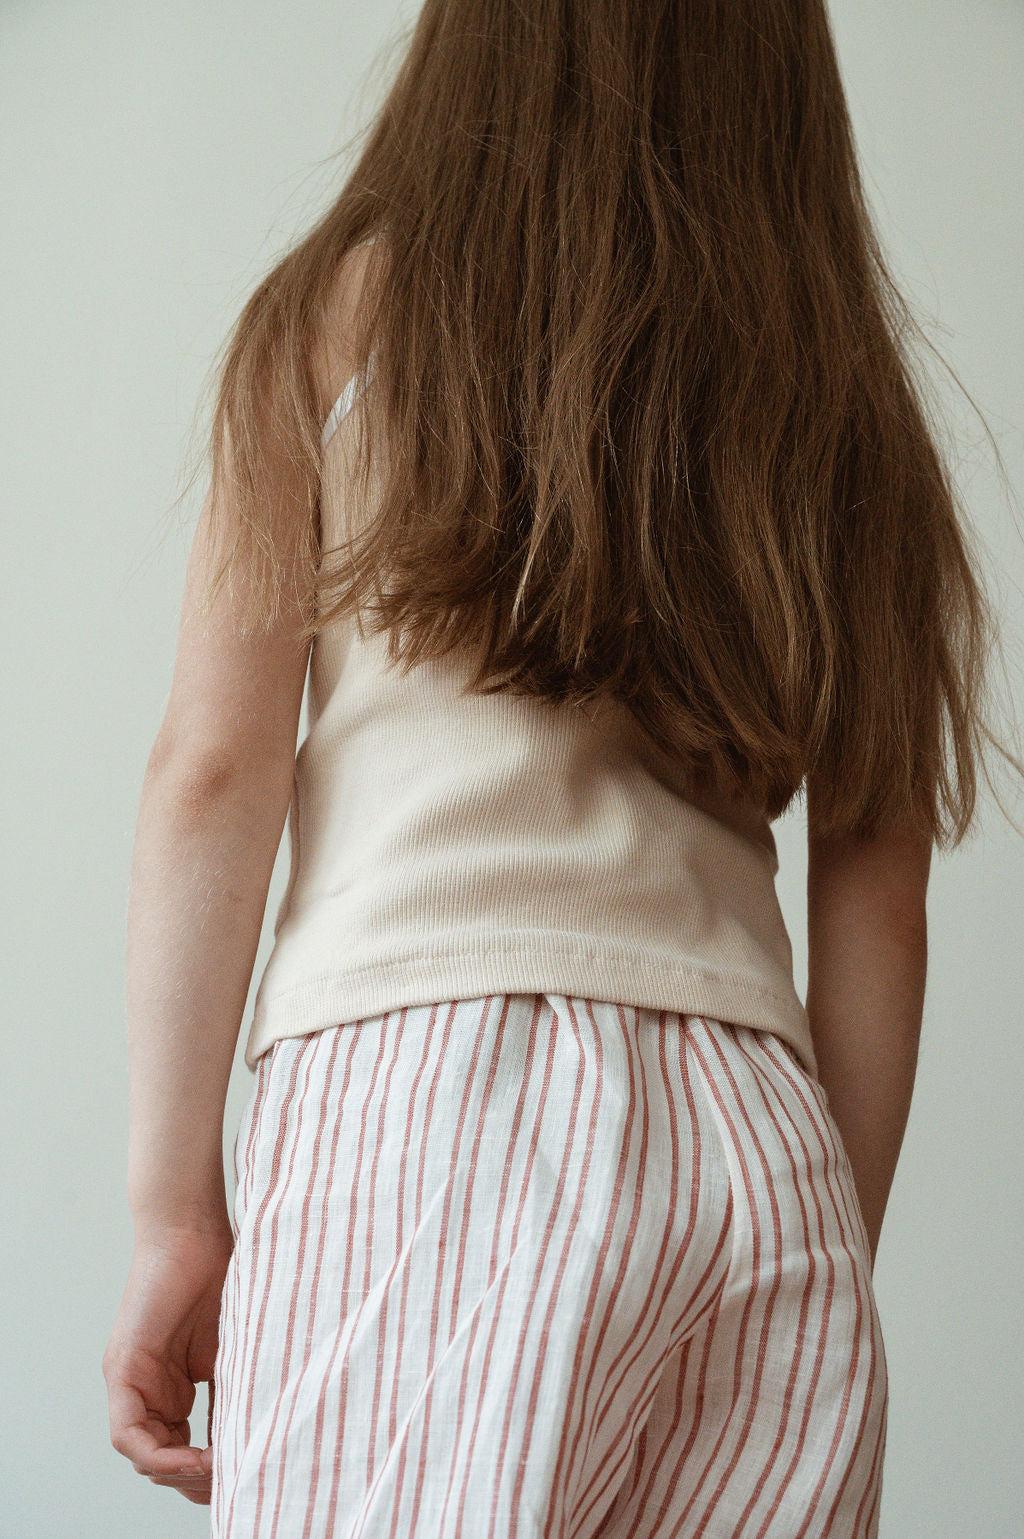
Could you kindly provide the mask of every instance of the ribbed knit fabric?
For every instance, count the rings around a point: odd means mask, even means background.
[[[791,947],[774,886],[779,862],[770,825],[758,809],[732,803],[694,802],[682,793],[683,777],[614,700],[574,708],[498,693],[487,696],[463,693],[469,670],[460,654],[418,665],[405,676],[388,664],[385,636],[362,636],[353,618],[325,627],[312,643],[308,731],[297,753],[289,829],[292,871],[275,922],[275,942],[257,992],[244,1055],[250,1069],[273,1042],[407,1005],[509,992],[545,991],[706,1016],[778,1033],[813,1075],[817,1068],[806,1012],[794,987]],[[320,527],[325,550],[339,546],[353,525],[349,453],[357,388],[352,380],[325,425]]]

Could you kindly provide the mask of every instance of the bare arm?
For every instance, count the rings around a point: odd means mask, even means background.
[[[167,710],[145,772],[133,852],[127,924],[127,1012],[130,1094],[128,1194],[137,1236],[171,1227],[227,1227],[222,1157],[223,1110],[236,1042],[257,949],[270,878],[290,799],[296,739],[308,648],[288,634],[293,614],[274,632],[242,639],[237,632],[232,599],[224,593],[211,617],[200,617],[196,604],[209,558],[201,522],[190,559],[174,679]]]
[[[129,1081],[128,1197],[134,1226],[134,1248],[128,1279],[103,1359],[113,1447],[150,1479],[175,1486],[193,1502],[210,1503],[213,1446],[191,1448],[187,1420],[200,1379],[210,1384],[206,1435],[211,1436],[221,1294],[234,1241],[225,1189],[221,1139],[225,1097],[274,861],[292,792],[298,722],[309,651],[290,584],[274,617],[250,633],[241,623],[248,576],[237,571],[208,610],[201,600],[238,527],[232,506],[230,475],[210,487],[190,554],[170,698],[147,764],[132,857],[127,926],[127,1034]],[[267,468],[265,496],[296,519],[311,516],[305,477],[286,452]],[[319,347],[314,362],[323,412],[340,388],[343,346]]]
[[[894,834],[864,842],[809,834],[808,897],[809,971],[807,1005],[820,1078],[851,1163],[874,1260],[880,1231],[909,1113],[916,1070],[925,988],[927,953],[926,894],[932,842],[916,834]],[[814,798],[812,789],[808,804],[812,831]]]
[[[228,549],[235,524],[229,507],[217,542],[210,518],[212,487],[196,532],[188,566],[170,700],[146,769],[132,861],[127,934],[127,1000],[130,1094],[128,1196],[137,1235],[177,1228],[226,1227],[221,1137],[225,1096],[259,939],[273,865],[291,798],[299,718],[310,647],[299,635],[301,617],[292,590],[286,588],[275,623],[246,636],[240,627],[246,578],[237,572],[207,616],[198,602]],[[367,255],[359,251],[339,268],[330,321],[314,343],[313,368],[323,418],[352,371],[346,347]],[[309,514],[304,478],[286,453],[274,458],[265,496],[301,519]]]

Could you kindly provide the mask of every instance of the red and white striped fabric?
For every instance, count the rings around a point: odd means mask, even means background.
[[[260,1059],[236,1140],[235,1251],[225,1280],[213,1407],[212,1539],[594,1539],[712,1536],[716,1539],[868,1538],[877,1535],[888,1401],[885,1354],[871,1280],[869,1247],[847,1157],[821,1087],[777,1035],[708,1018],[545,993],[505,995],[417,1006],[279,1041]]]

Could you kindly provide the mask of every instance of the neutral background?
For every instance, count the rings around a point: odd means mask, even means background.
[[[371,109],[383,81],[382,50],[416,6],[343,2],[8,3],[0,7],[2,350],[5,803],[10,864],[4,885],[4,997],[1,1539],[182,1539],[207,1532],[208,1512],[141,1478],[110,1445],[101,1358],[123,1290],[132,1236],[123,1187],[127,1121],[122,956],[129,855],[142,773],[169,689],[181,585],[199,492],[174,516],[194,409],[210,359],[253,284],[326,201],[345,164],[328,158]],[[1021,1183],[1023,841],[988,800],[977,836],[935,865],[930,894],[931,969],[916,1094],[875,1270],[892,1384],[882,1539],[1007,1539],[1024,1509],[1021,1459],[1024,1235]],[[994,431],[1007,479],[977,417],[941,365],[928,364],[957,442],[956,467],[986,550],[1014,688],[1024,681],[1020,493],[1024,486],[1024,242],[1018,194],[1024,172],[1024,8],[1015,0],[833,0],[833,21],[869,193],[887,252],[916,313]],[[776,826],[799,985],[805,981],[803,822],[798,812]],[[227,1110],[226,1151],[250,1080],[239,1051]],[[206,1395],[200,1390],[192,1428],[204,1442]],[[286,841],[275,874],[270,913],[283,890]]]

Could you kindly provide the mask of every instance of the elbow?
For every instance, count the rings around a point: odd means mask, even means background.
[[[253,753],[247,755],[239,749],[221,744],[192,740],[186,741],[161,732],[153,744],[145,771],[146,785],[163,791],[186,810],[192,807],[199,808],[220,800],[244,780],[249,780],[261,763],[260,755]]]
[[[151,755],[145,774],[145,786],[150,793],[171,804],[184,815],[199,813],[223,800],[226,795],[232,794],[242,779],[242,767],[239,762],[216,755],[197,754],[171,756]]]
[[[877,935],[886,937],[910,954],[927,954],[927,900],[931,846],[918,838],[894,836],[862,841],[811,838],[809,847],[808,890],[812,914],[828,913],[838,922],[869,922]]]

